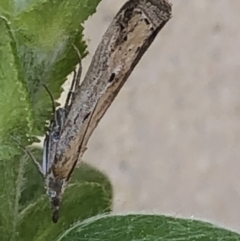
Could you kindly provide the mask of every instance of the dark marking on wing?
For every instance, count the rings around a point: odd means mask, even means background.
[[[150,25],[150,23],[148,19],[146,18],[144,18],[145,23],[148,25]]]
[[[136,6],[134,6],[137,4],[135,4],[131,6],[128,6],[130,7],[126,9],[123,14],[123,21],[125,24],[129,22],[129,21],[132,17],[133,16],[133,12]]]
[[[83,124],[84,123],[86,119],[90,116],[91,112],[87,113],[83,120]]]
[[[74,118],[73,122],[75,125],[79,117],[79,113],[78,115],[77,113],[76,118]]]
[[[120,29],[120,31],[123,31],[125,27],[122,23],[119,23]]]
[[[115,73],[112,73],[108,82],[110,83],[114,80],[115,76]]]

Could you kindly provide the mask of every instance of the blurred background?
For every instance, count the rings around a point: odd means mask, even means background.
[[[178,217],[191,217],[207,220],[232,229],[240,231],[240,30],[240,0],[170,0],[173,4],[173,17],[165,26],[133,72],[95,131],[89,142],[88,149],[84,156],[84,160],[105,172],[110,178],[113,184],[115,193],[114,202],[114,212],[126,212],[130,211],[168,214]],[[121,0],[102,0],[95,15],[87,21],[85,34],[89,45],[90,54],[83,62],[84,74],[87,69],[95,50],[112,19],[125,1]],[[69,89],[69,82],[64,86]]]

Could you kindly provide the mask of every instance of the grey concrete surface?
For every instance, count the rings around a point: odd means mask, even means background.
[[[172,0],[173,6],[173,17],[157,38],[143,58],[98,126],[91,139],[84,159],[109,175],[115,189],[114,206],[114,212],[139,211],[205,219],[235,230],[240,231],[240,30],[240,0]],[[88,39],[90,55],[83,61],[83,67],[85,71],[104,32],[124,0],[102,0],[97,13],[86,22],[86,38]]]

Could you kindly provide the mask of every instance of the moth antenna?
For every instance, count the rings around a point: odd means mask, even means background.
[[[55,121],[56,119],[57,118],[55,112],[56,114],[56,108],[55,101],[52,94],[48,88],[44,83],[43,86],[49,95],[52,103],[52,109],[54,116]]]
[[[29,148],[27,148],[20,143],[19,140],[11,135],[9,136],[17,143],[20,148],[28,154],[33,161],[36,166],[41,174],[43,175],[43,173],[42,168],[40,164],[35,158],[32,153],[27,149]]]

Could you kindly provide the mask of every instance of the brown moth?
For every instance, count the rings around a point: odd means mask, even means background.
[[[51,153],[51,158],[47,161],[52,164],[48,166],[45,185],[48,190],[52,204],[53,212],[53,221],[57,222],[59,214],[59,209],[64,191],[70,179],[71,175],[79,160],[82,156],[86,148],[90,136],[126,81],[130,74],[159,32],[169,20],[171,17],[171,4],[166,0],[129,0],[123,6],[114,18],[103,37],[93,57],[92,61],[84,79],[80,86],[77,90],[75,98],[68,113],[64,126],[61,130],[60,138],[56,145],[55,153]]]

